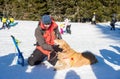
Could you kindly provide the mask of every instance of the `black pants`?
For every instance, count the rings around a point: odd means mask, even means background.
[[[96,26],[96,21],[92,21],[91,24],[95,24]]]
[[[115,23],[111,23],[110,26],[111,24],[111,30],[115,30]]]
[[[37,65],[44,61],[44,59],[48,56],[42,53],[42,52],[37,49],[35,49],[33,53],[34,54],[30,54],[32,55],[28,58],[28,64],[32,66],[35,65]],[[50,64],[55,65],[57,61],[57,54],[54,52],[53,51],[50,55],[50,59],[48,61]]]
[[[48,56],[45,55],[37,49],[36,48],[28,59],[28,64],[31,65],[31,66],[40,64],[45,58],[46,57]]]
[[[71,28],[70,30],[71,26],[72,25],[67,25],[66,29],[67,33],[71,34]]]
[[[51,54],[50,52],[50,59],[47,61],[54,66],[56,63],[58,59],[57,58],[57,53],[56,52],[52,52]]]
[[[7,27],[8,29],[8,27],[7,23],[3,23],[2,28],[3,29],[5,29]]]

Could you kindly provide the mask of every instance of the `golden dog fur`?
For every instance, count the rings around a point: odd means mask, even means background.
[[[77,52],[71,48],[70,47],[66,41],[57,39],[56,38],[55,43],[59,45],[59,47],[63,49],[63,51],[62,52],[58,52],[58,60],[55,66],[53,67],[57,70],[58,70],[74,67],[79,67],[84,65],[88,65],[96,63],[97,61],[96,57],[90,52],[85,52],[81,53]]]

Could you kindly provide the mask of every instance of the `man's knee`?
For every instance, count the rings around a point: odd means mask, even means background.
[[[37,49],[34,50],[34,51],[28,59],[28,64],[31,65],[31,66],[40,64],[44,59],[44,58],[47,56],[42,53]]]
[[[32,66],[35,65],[35,61],[33,60],[31,56],[28,58],[28,64]]]

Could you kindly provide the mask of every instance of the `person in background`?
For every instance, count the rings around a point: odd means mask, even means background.
[[[111,30],[115,30],[115,24],[117,21],[115,17],[112,17],[112,19],[110,23],[111,27],[110,31]]]
[[[2,29],[5,29],[6,26],[8,28],[7,22],[7,18],[6,17],[2,17],[2,21],[3,25],[2,24]]]
[[[64,29],[63,31],[64,27],[64,24],[62,24],[64,23],[60,24],[60,34],[64,34]]]
[[[14,23],[14,19],[15,18],[11,17],[10,16],[8,24],[8,28],[12,27],[10,25]]]
[[[71,28],[70,30],[71,26],[70,21],[67,17],[64,21],[65,22],[64,25],[65,23],[66,32],[70,34],[71,34]]]
[[[96,13],[94,11],[93,15],[91,24],[95,24],[96,26]]]
[[[48,62],[52,64],[53,65],[55,65],[57,61],[57,53],[58,51],[62,51],[61,47],[60,49],[58,45],[55,45],[54,40],[55,39],[62,39],[61,35],[58,29],[58,26],[55,22],[51,17],[52,16],[47,15],[43,15],[41,20],[39,22],[38,26],[35,30],[35,36],[37,43],[35,44],[36,46],[36,48],[28,59],[28,64],[32,66],[35,65],[37,65],[44,61],[47,56],[47,58]]]

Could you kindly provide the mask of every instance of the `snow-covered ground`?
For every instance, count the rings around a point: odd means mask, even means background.
[[[53,69],[51,65],[46,61],[44,61],[45,65],[31,66],[27,65],[27,59],[33,51],[35,48],[34,44],[36,41],[34,35],[35,28],[37,27],[38,23],[37,21],[17,21],[18,23],[19,24],[14,27],[11,27],[9,30],[7,29],[0,30],[0,79],[120,79],[120,22],[118,22],[116,23],[116,27],[117,27],[115,31],[111,31],[110,29],[109,22],[107,23],[100,23],[95,26],[96,25],[92,25],[89,23],[70,23],[72,24],[71,31],[72,29],[72,33],[71,35],[67,34],[62,35],[63,39],[67,41],[70,46],[75,50],[81,52],[88,50],[94,53],[98,60],[98,63],[91,65],[84,66],[77,68],[73,68],[62,70],[57,71],[53,71]],[[17,51],[16,51],[12,40],[10,36],[13,35],[17,38],[17,39],[21,41],[20,45],[19,46],[20,50],[22,51],[26,62],[24,67],[20,66],[21,65],[16,64],[17,56],[16,58]],[[0,26],[1,28],[2,24],[0,21]],[[60,24],[60,22],[56,22],[59,24]]]

